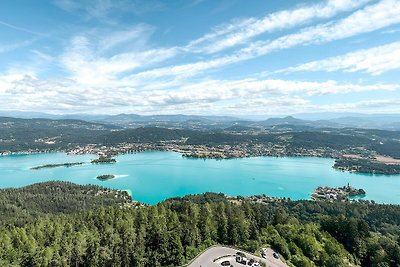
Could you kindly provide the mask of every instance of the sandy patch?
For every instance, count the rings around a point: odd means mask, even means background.
[[[391,165],[396,165],[400,164],[400,159],[395,159],[391,157],[381,156],[382,155],[379,155],[375,156],[375,159],[380,162]]]

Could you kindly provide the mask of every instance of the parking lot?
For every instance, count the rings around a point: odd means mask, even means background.
[[[223,266],[220,264],[224,261],[229,261],[233,267],[243,267],[246,265],[236,262],[235,256],[238,251],[242,252],[249,259],[253,259],[259,262],[263,262],[267,264],[267,266],[274,267],[286,267],[288,266],[279,259],[276,259],[272,256],[273,252],[270,248],[267,251],[267,257],[266,259],[258,257],[246,252],[239,250],[231,248],[220,246],[216,246],[210,248],[194,260],[188,267],[210,267]]]

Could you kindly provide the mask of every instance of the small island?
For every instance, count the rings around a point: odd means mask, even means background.
[[[345,201],[350,199],[348,198],[357,197],[364,197],[366,194],[365,190],[361,189],[357,189],[353,187],[348,184],[347,186],[339,187],[318,187],[314,192],[311,197],[312,200],[333,201]]]
[[[108,156],[101,156],[97,159],[95,159],[90,162],[93,164],[103,164],[116,163],[116,160],[115,159]]]
[[[75,163],[70,163],[54,164],[48,164],[40,166],[30,168],[32,169],[30,170],[38,170],[48,168],[66,167],[70,167],[78,165],[82,165],[84,163],[82,162],[79,162]]]
[[[103,181],[108,180],[115,178],[115,175],[109,174],[105,174],[107,175],[100,175],[96,177],[98,179]]]

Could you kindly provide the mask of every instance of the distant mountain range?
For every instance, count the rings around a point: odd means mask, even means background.
[[[0,117],[9,117],[30,119],[31,118],[41,118],[59,120],[80,120],[97,123],[112,125],[127,128],[133,128],[145,126],[153,126],[198,129],[224,129],[234,127],[261,128],[269,128],[278,126],[292,128],[296,130],[311,128],[344,128],[346,127],[393,130],[400,130],[400,114],[370,114],[348,113],[324,113],[296,114],[295,116],[277,117],[263,119],[246,119],[230,116],[212,116],[190,115],[177,114],[175,115],[148,115],[128,114],[108,115],[74,114],[60,115],[45,113],[16,111],[18,112],[0,111]]]

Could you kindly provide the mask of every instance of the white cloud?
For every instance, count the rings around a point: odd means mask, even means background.
[[[218,68],[235,63],[266,55],[273,52],[298,46],[313,45],[325,43],[359,35],[359,34],[371,32],[400,22],[400,1],[396,0],[383,0],[378,3],[368,6],[363,9],[359,10],[344,18],[335,22],[326,23],[304,29],[297,33],[285,35],[274,40],[270,41],[259,41],[251,43],[248,47],[241,49],[230,55],[215,58],[210,60],[160,68],[147,71],[133,75],[132,78],[172,76],[189,77],[208,70]]]
[[[134,14],[142,14],[154,10],[159,10],[162,6],[161,2],[149,0],[144,1],[128,0],[53,0],[54,4],[60,8],[66,11],[71,12],[82,12],[87,19],[102,19],[107,16],[111,13],[115,11]]]
[[[209,113],[212,108],[217,115],[217,108],[221,111],[232,111],[236,107],[236,112],[249,113],[262,104],[268,106],[268,110],[278,109],[284,106],[293,105],[290,109],[300,108],[313,103],[301,97],[317,96],[329,94],[343,94],[351,92],[400,90],[400,85],[383,84],[363,85],[340,83],[334,81],[318,82],[313,82],[278,80],[258,80],[254,79],[232,80],[209,80],[198,83],[183,84],[178,87],[162,89],[155,88],[145,90],[128,86],[123,87],[95,86],[85,86],[73,80],[42,80],[28,73],[21,75],[11,73],[0,75],[0,105],[6,106],[10,109],[36,110],[66,113],[70,111],[95,112],[100,113],[109,108],[115,112],[151,112],[162,113],[172,110],[186,112]],[[249,105],[240,106],[243,103],[249,103]]]
[[[213,80],[182,86],[182,91],[190,92],[194,95],[212,95],[215,99],[216,95],[221,100],[262,96],[269,95],[282,95],[299,94],[311,96],[317,95],[336,94],[343,94],[352,92],[373,91],[391,91],[400,89],[400,85],[392,84],[383,84],[361,85],[346,83],[339,83],[335,81],[317,82],[296,81],[271,79],[265,80],[245,79],[243,80],[226,81],[222,80]]]
[[[380,111],[398,113],[400,112],[400,101],[399,97],[394,99],[381,99],[367,100],[349,103],[338,103],[330,105],[323,105],[315,106],[316,111],[342,111],[347,112],[350,110],[355,111],[366,112],[364,111],[371,112],[372,109],[375,112]]]
[[[14,50],[28,46],[35,42],[37,39],[35,38],[33,39],[31,39],[20,42],[9,44],[0,44],[0,54],[3,53],[10,52]]]
[[[56,58],[50,55],[37,50],[33,50],[31,51],[39,60],[49,63],[54,62]]]
[[[304,29],[298,33],[286,35],[270,42],[261,41],[255,43],[243,50],[253,56],[260,55],[264,55],[273,51],[290,48],[295,46],[317,44],[325,43],[342,39],[358,35],[359,34],[371,32],[400,22],[400,1],[396,0],[383,0],[376,4],[368,6],[361,10],[357,11],[345,18],[333,23],[328,23]]]
[[[322,82],[270,79],[215,80],[204,76],[193,78],[194,75],[235,63],[266,55],[273,52],[298,46],[317,45],[381,29],[400,22],[400,2],[396,0],[382,0],[353,13],[344,18],[310,27],[267,41],[254,42],[242,49],[230,54],[192,63],[177,65],[168,65],[168,60],[174,58],[179,62],[178,54],[188,52],[184,47],[154,47],[149,44],[150,36],[155,29],[144,23],[117,31],[105,30],[99,34],[98,30],[87,31],[73,37],[60,56],[50,56],[38,50],[31,50],[45,64],[53,64],[67,74],[62,74],[62,78],[45,78],[38,74],[41,66],[37,66],[37,71],[19,71],[0,74],[0,104],[16,109],[50,111],[62,113],[72,112],[134,112],[173,113],[177,111],[189,113],[241,114],[281,112],[286,110],[291,113],[330,108],[326,105],[316,105],[310,100],[326,95],[371,91],[375,92],[400,90],[400,84],[356,84],[329,80]],[[191,43],[193,49],[203,49],[202,52],[211,53],[245,42],[263,33],[303,25],[313,19],[331,18],[340,12],[353,9],[369,1],[331,0],[324,3],[276,13],[259,20],[253,19],[237,22]],[[329,71],[340,69],[346,71],[365,71],[375,75],[391,69],[399,68],[399,43],[390,45],[359,51],[342,56],[302,65],[298,67],[308,70],[323,68]],[[373,106],[380,110],[379,103],[389,106],[394,102],[360,102],[353,106],[349,104],[334,104],[333,108],[340,109],[349,108],[360,109]],[[59,0],[66,3],[78,3],[71,0]],[[77,10],[82,7],[70,7]],[[202,53],[202,57],[210,56]]]
[[[278,116],[289,115],[304,112],[308,112],[312,113],[319,112],[349,112],[350,109],[353,112],[382,113],[400,113],[400,99],[383,99],[360,101],[349,103],[338,103],[326,105],[327,104],[316,104],[299,97],[274,97],[276,98],[260,99],[255,99],[245,100],[239,103],[222,107],[214,105],[210,106],[209,109],[212,114],[226,114],[242,116],[245,115],[280,115]]]
[[[252,38],[265,33],[296,27],[316,19],[325,19],[333,17],[342,12],[353,10],[372,0],[328,0],[317,4],[301,7],[294,9],[281,11],[267,15],[261,19],[251,18],[234,21],[230,24],[220,25],[211,33],[207,34],[202,37],[191,42],[186,48],[198,52],[214,53],[236,45],[245,43]]]
[[[8,22],[0,21],[0,25],[2,25],[12,29],[28,33],[35,35],[40,35],[38,36],[42,35],[41,33],[33,31],[29,29],[22,27],[7,23]]]
[[[389,29],[391,30],[386,30],[381,33],[383,34],[392,34],[399,33],[400,31],[400,29]]]
[[[104,29],[103,29],[95,34],[102,36],[102,38],[100,38],[98,45],[100,51],[105,52],[115,48],[121,48],[122,44],[128,46],[130,50],[137,47],[144,47],[147,43],[149,38],[154,32],[155,28],[147,24],[139,24],[131,27],[127,29],[118,31],[114,31],[110,33],[103,36],[102,35],[102,31],[104,34]]]
[[[114,9],[120,8],[126,5],[126,1],[117,0],[113,2],[112,0],[99,0],[87,1],[65,0],[55,0],[54,3],[59,7],[65,10],[70,12],[75,11],[82,11],[86,13],[89,18],[95,18],[102,17],[107,14]]]
[[[375,75],[379,75],[385,72],[393,70],[400,69],[400,42],[395,42],[393,43],[368,49],[365,49],[339,56],[311,62],[294,67],[287,68],[277,72],[287,72],[310,71],[325,71],[329,72],[341,70],[347,72],[356,72],[363,71]]]
[[[119,53],[115,53],[110,56],[104,56],[98,52],[91,41],[86,36],[76,36],[71,42],[70,46],[64,54],[60,58],[63,65],[72,75],[70,78],[84,85],[92,85],[105,86],[111,83],[118,83],[119,75],[125,72],[132,71],[136,69],[145,67],[155,63],[163,61],[176,55],[177,49],[173,47],[171,48],[162,48],[150,50]],[[114,41],[114,45],[122,41],[119,39]]]
[[[240,50],[235,53],[205,61],[200,61],[186,64],[150,69],[156,64],[172,58],[183,50],[179,47],[143,49],[146,45],[139,44],[135,50],[135,44],[126,52],[114,48],[131,42],[136,37],[149,30],[148,25],[140,24],[127,30],[105,33],[95,38],[87,34],[75,37],[66,51],[60,57],[62,66],[70,73],[69,77],[84,86],[138,86],[148,82],[172,84],[211,69],[215,69],[238,62],[265,55],[274,51],[290,48],[294,46],[316,44],[340,39],[381,28],[400,21],[400,2],[395,0],[383,0],[376,4],[368,6],[338,21],[307,28],[297,33],[286,35],[272,41],[261,41],[253,43],[246,48]],[[288,11],[283,11],[271,17],[278,17],[293,13],[306,14],[305,17],[309,17],[309,13],[322,17],[329,16],[347,8],[351,9],[358,5],[356,2],[347,0],[335,1]],[[323,11],[320,15],[313,14],[317,11]],[[241,27],[249,22],[239,23]],[[246,29],[251,26],[247,25]]]

